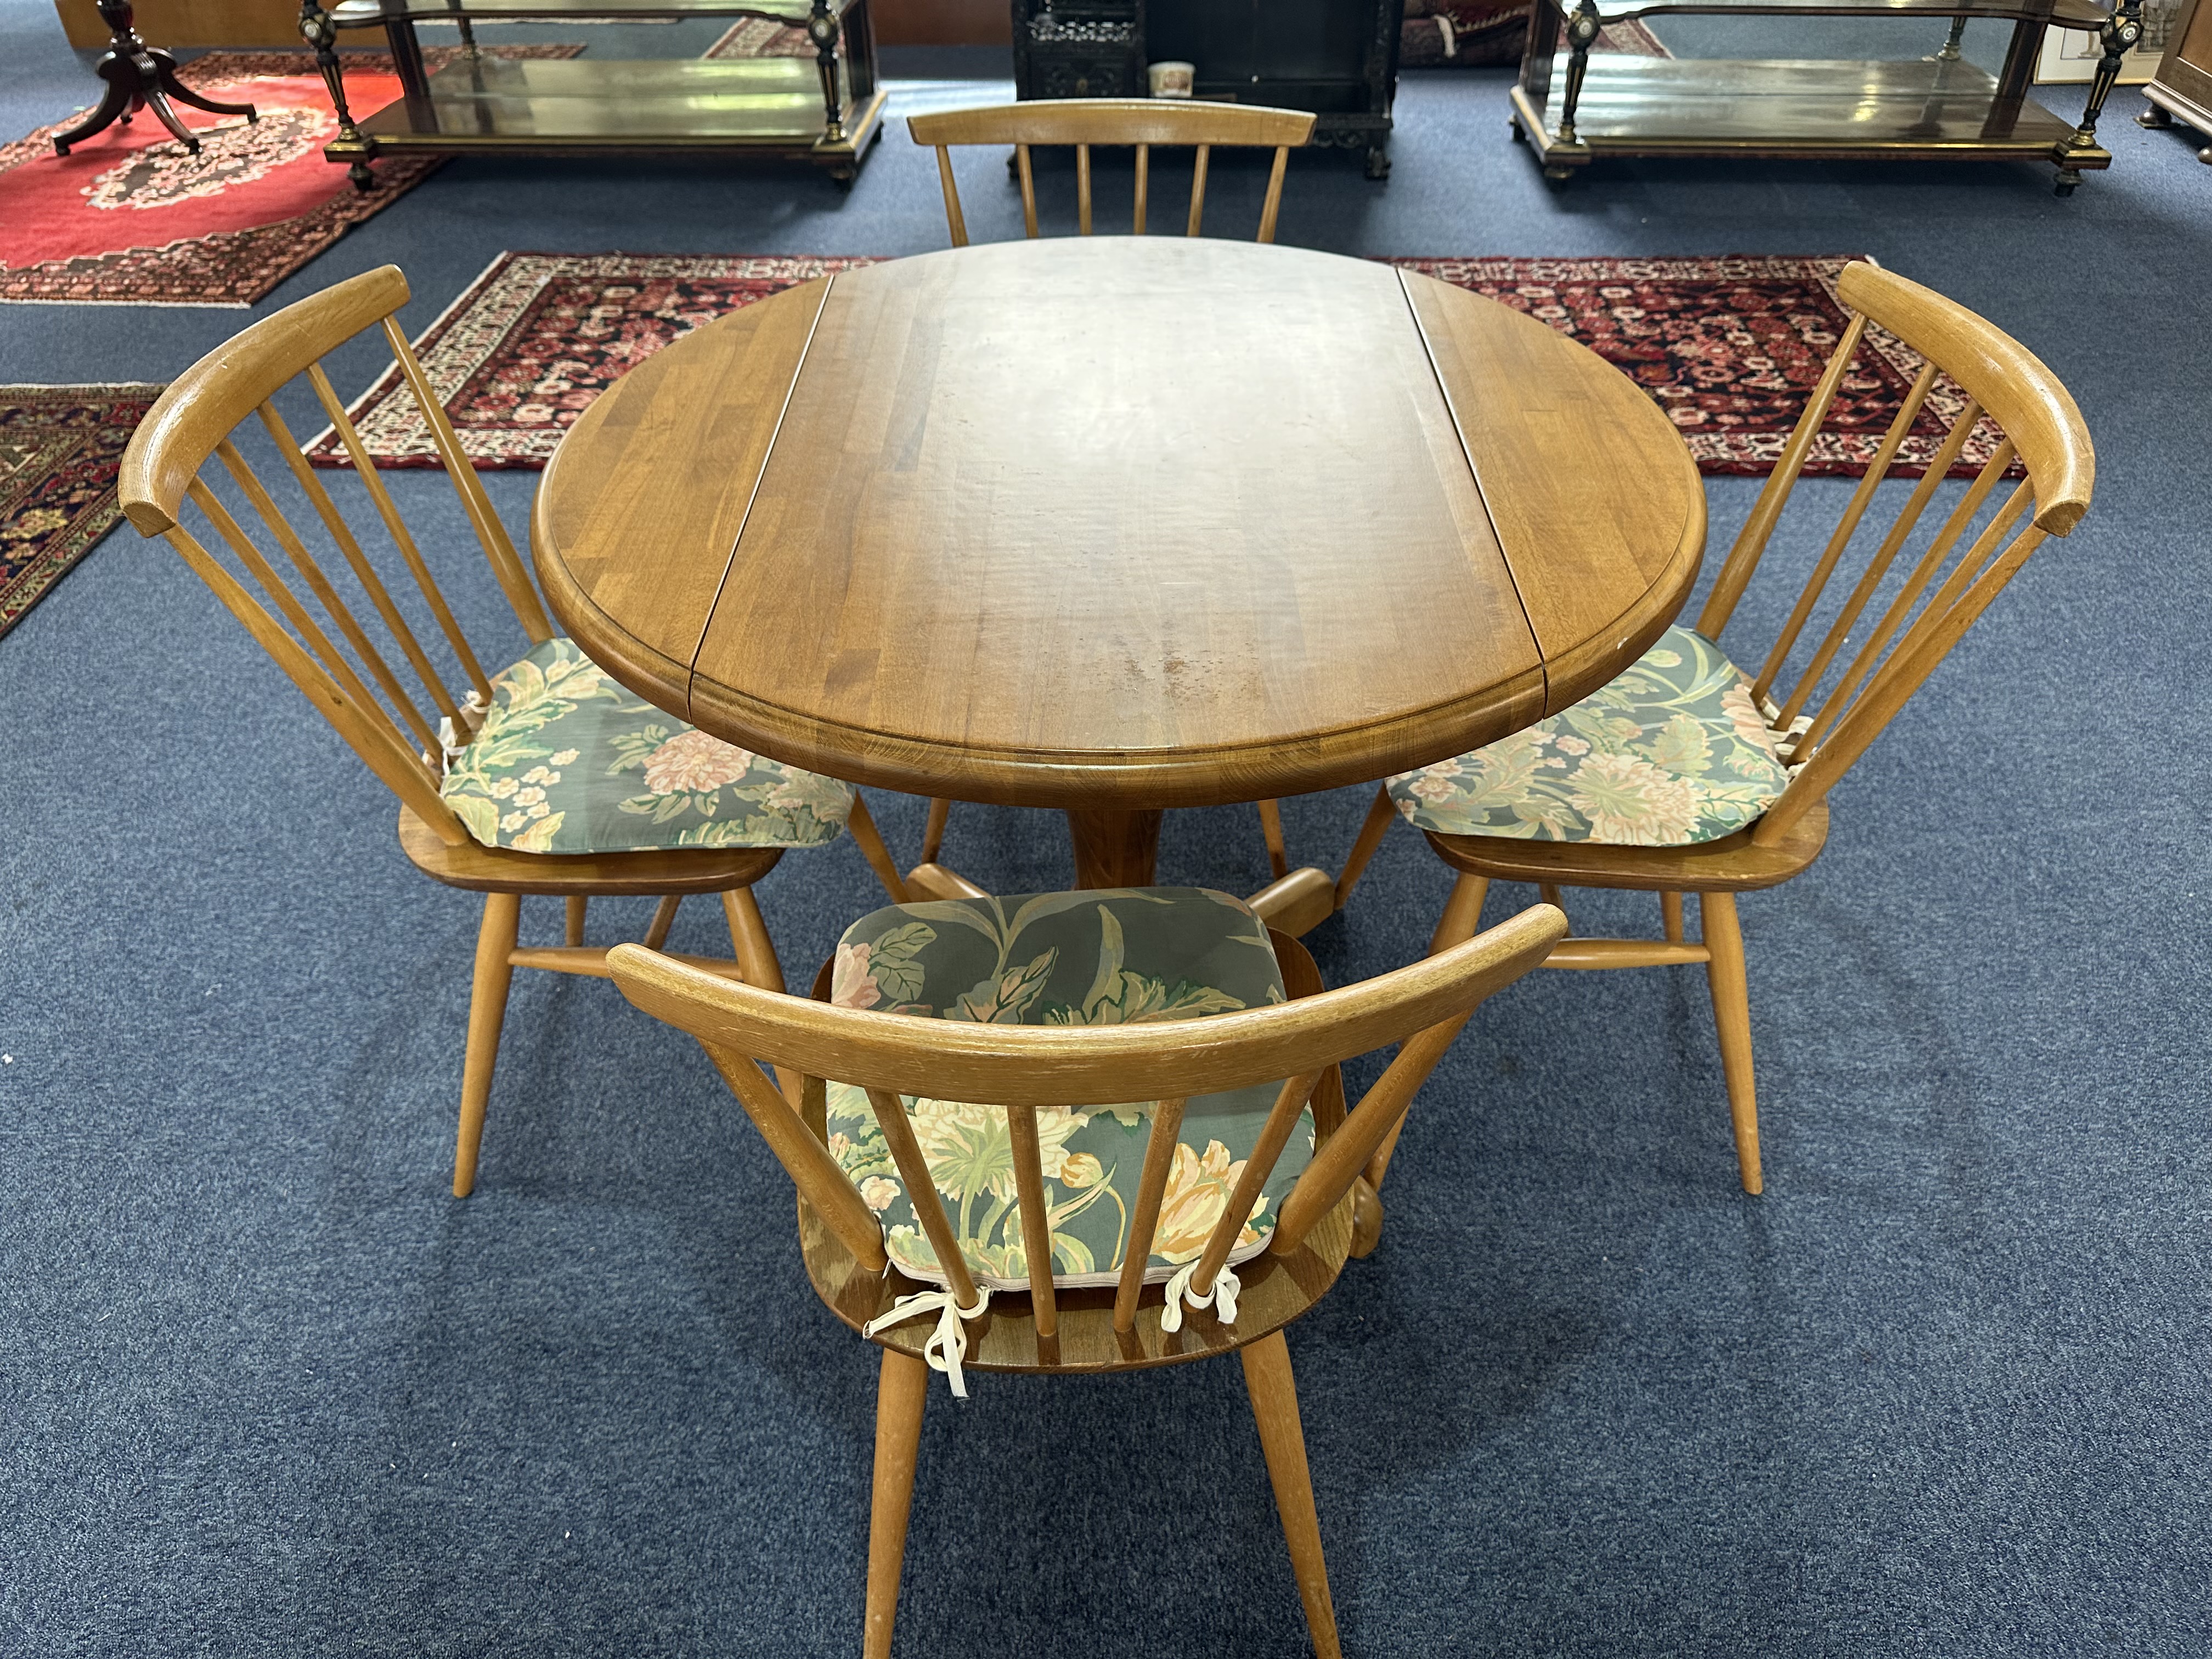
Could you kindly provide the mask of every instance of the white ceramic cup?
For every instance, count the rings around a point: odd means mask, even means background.
[[[1178,60],[1166,60],[1148,64],[1147,76],[1150,95],[1154,98],[1191,98],[1194,93],[1194,65],[1190,63]]]

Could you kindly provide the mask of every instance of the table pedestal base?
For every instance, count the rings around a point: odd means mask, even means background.
[[[1089,890],[1153,885],[1163,814],[1162,811],[1084,808],[1066,810],[1075,867],[1074,889]]]
[[[1146,886],[1155,884],[1161,810],[1067,809],[1075,870],[1075,890]],[[1327,872],[1315,866],[1294,869],[1251,896],[1247,902],[1268,926],[1291,937],[1301,937],[1335,911],[1335,883]],[[905,884],[916,898],[938,899],[985,896],[985,890],[948,866],[932,861],[915,866],[905,877]]]

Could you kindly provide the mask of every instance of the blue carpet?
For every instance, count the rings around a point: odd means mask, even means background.
[[[2033,167],[1612,166],[1553,195],[1506,137],[1503,73],[1410,77],[1387,186],[1334,155],[1294,167],[1284,240],[1361,254],[1867,252],[1985,312],[2073,386],[2100,447],[2098,504],[2076,536],[2045,550],[1838,794],[1832,849],[1802,880],[1746,902],[1770,1192],[1737,1192],[1709,1007],[1695,970],[1538,976],[1485,1009],[1413,1112],[1382,1243],[1291,1336],[1338,1610],[1355,1655],[2201,1655],[2212,1650],[2212,1538],[2203,766],[2189,757],[2212,635],[2204,445],[2212,173],[2117,94],[2106,128],[2118,164],[2062,203]],[[475,906],[417,878],[393,844],[391,802],[167,550],[123,531],[101,546],[0,647],[0,1655],[848,1654],[859,1642],[874,1365],[805,1285],[785,1181],[696,1052],[594,982],[520,976],[475,1198],[446,1196]],[[1299,1607],[1236,1367],[1215,1363],[1118,1380],[978,1379],[969,1406],[932,1396],[901,1614],[901,1652],[1303,1653]],[[458,161],[308,266],[254,314],[387,259],[408,269],[419,329],[501,249],[911,253],[945,240],[931,161],[894,131],[848,195],[809,173],[660,161]],[[246,313],[0,307],[0,380],[161,379],[235,331]],[[1379,972],[1419,951],[1448,884],[1416,836],[1389,840],[1352,908],[1310,941],[1332,981]],[[795,981],[876,894],[854,851],[792,854],[760,895]],[[84,101],[88,77],[41,0],[0,0],[0,122],[17,132]],[[1059,882],[1065,847],[1046,814],[963,810],[946,856],[1002,890]],[[1173,816],[1163,872],[1242,891],[1265,878],[1249,810]],[[1293,852],[1335,865],[1365,803],[1356,790],[1287,804]],[[977,237],[1015,234],[1017,208],[989,162],[970,189]],[[458,530],[435,544],[477,613],[496,604]],[[1656,927],[1645,900],[1576,897],[1584,926]],[[1711,480],[1717,553],[1749,503],[1749,480]],[[1255,209],[1261,175],[1224,167],[1216,226]],[[692,904],[676,946],[720,951],[714,907]],[[911,856],[919,804],[879,798],[886,833]],[[489,478],[508,522],[523,526],[535,477]],[[1855,24],[1869,52],[1937,26]],[[441,477],[394,476],[410,508],[437,507]],[[594,911],[601,937],[643,925],[643,904]]]

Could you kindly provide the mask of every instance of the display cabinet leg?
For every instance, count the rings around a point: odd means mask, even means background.
[[[2197,159],[2203,164],[2212,166],[2212,144],[2197,151]]]
[[[2169,112],[2157,105],[2150,104],[2135,118],[2137,124],[2146,129],[2159,130],[2169,128],[2172,124],[2172,118]]]
[[[1594,0],[1580,0],[1577,10],[1567,21],[1566,31],[1570,47],[1569,70],[1556,138],[1562,144],[1579,143],[1575,124],[1576,111],[1587,70],[1589,50],[1601,32],[1601,21]],[[1553,169],[1547,168],[1546,177],[1553,177]]]
[[[377,152],[374,142],[362,132],[351,116],[345,95],[342,70],[335,48],[335,27],[331,15],[314,0],[302,0],[299,27],[302,39],[314,52],[318,70],[330,94],[338,124],[337,136],[332,145],[325,148],[325,155],[332,147],[353,157],[348,175],[356,190],[365,192],[374,188],[375,180],[368,165]]]
[[[1952,18],[1949,33],[1945,44],[1936,55],[1936,61],[1947,63],[1961,61],[1960,43],[1967,20],[1964,15]]]
[[[2066,144],[2069,150],[2094,147],[2096,128],[2105,100],[2116,83],[2125,56],[2142,38],[2141,14],[2142,0],[2122,0],[2105,24],[2100,37],[2105,50],[2093,79],[2081,124]],[[2070,193],[2070,189],[2062,187],[2060,194]]]
[[[1368,148],[1365,161],[1365,177],[1371,181],[1387,179],[1390,174],[1391,164],[1387,150],[1383,146],[1377,145]]]
[[[2078,187],[2081,179],[2078,172],[2062,168],[2056,173],[2053,193],[2062,198],[2070,197]]]
[[[1525,129],[1517,117],[1509,119],[1509,128],[1512,141],[1517,143],[1527,144],[1528,136]]]
[[[806,27],[815,46],[825,107],[823,142],[832,143],[842,143],[847,137],[842,118],[837,51],[842,25],[830,13],[827,0],[813,0]],[[841,177],[838,182],[849,185],[850,177]]]

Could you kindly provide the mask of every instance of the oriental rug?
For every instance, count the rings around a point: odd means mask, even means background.
[[[307,52],[216,52],[182,65],[179,78],[217,99],[255,105],[255,123],[179,106],[184,120],[203,139],[195,157],[147,113],[108,129],[57,157],[50,140],[78,118],[56,123],[0,148],[0,301],[245,307],[257,301],[356,224],[382,210],[442,163],[436,156],[389,157],[374,163],[375,188],[358,192],[320,151],[337,129],[327,92]],[[361,118],[398,97],[400,86],[386,54],[348,52],[343,58],[349,106]],[[584,50],[573,43],[485,48],[501,57],[569,58]],[[459,50],[443,46],[424,52],[434,70]]]
[[[156,384],[0,386],[0,635],[4,635],[113,526],[119,516],[115,485],[122,455],[134,429],[162,388]]]
[[[1668,412],[1705,473],[1763,475],[1771,470],[1847,322],[1834,286],[1847,258],[1747,256],[1685,258],[1407,258],[1389,261],[1464,287],[1522,311],[1584,343],[1632,378]],[[505,252],[421,336],[416,349],[477,468],[542,468],[577,415],[626,370],[697,325],[813,276],[872,262],[866,258],[536,254]],[[1921,365],[1916,353],[1872,328],[1806,471],[1813,475],[1861,476]],[[364,440],[380,467],[436,466],[428,434],[392,370],[351,405]],[[1940,380],[1903,456],[1923,463],[1940,441],[1940,420],[1964,407],[1963,392]],[[334,435],[325,431],[309,447],[318,465],[346,465]],[[1987,428],[1969,441],[1962,470],[1970,473],[1995,451]]]
[[[744,18],[730,27],[702,56],[707,59],[814,57],[817,52],[805,27],[784,24],[771,19]]]
[[[1401,33],[1400,69],[1485,68],[1518,64],[1522,60],[1532,7],[1502,0],[1407,0]],[[1597,52],[1665,58],[1673,55],[1642,21],[1632,19],[1603,26],[1592,50]]]

